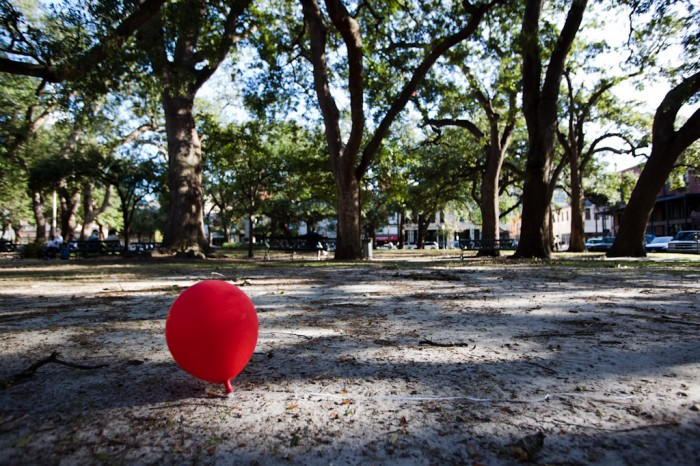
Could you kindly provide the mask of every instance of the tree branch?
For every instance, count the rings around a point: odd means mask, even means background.
[[[137,10],[122,21],[115,29],[112,34],[104,38],[96,45],[82,54],[76,55],[68,61],[58,65],[28,63],[0,57],[0,72],[6,72],[12,74],[39,77],[47,81],[56,83],[66,81],[74,80],[87,74],[108,57],[113,50],[122,46],[130,36],[155,14],[167,0],[145,0],[139,6]]]
[[[425,124],[436,127],[454,126],[466,129],[467,130],[478,139],[484,138],[485,134],[472,122],[470,120],[450,118],[445,119],[427,119]]]
[[[501,1],[497,0],[490,3],[470,8],[471,16],[466,26],[438,43],[423,60],[414,72],[409,82],[405,84],[402,90],[395,99],[370,140],[363,150],[362,157],[356,171],[356,176],[359,180],[365,173],[378,150],[391,125],[409,101],[413,93],[424,79],[434,63],[452,47],[471,36],[476,30],[486,12]]]

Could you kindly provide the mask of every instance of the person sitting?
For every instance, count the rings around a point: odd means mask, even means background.
[[[116,229],[112,228],[108,231],[108,235],[105,240],[106,245],[108,252],[114,252],[121,251],[122,247],[119,236],[118,237]]]
[[[100,239],[100,234],[98,229],[94,229],[91,234],[87,239],[89,241],[99,241]]]
[[[114,241],[119,242],[120,240],[119,235],[118,237],[116,229],[113,228],[109,230],[109,231],[105,241]]]
[[[62,241],[57,240],[54,235],[50,235],[49,240],[46,245],[45,252],[45,257],[50,259],[54,259],[61,245]]]

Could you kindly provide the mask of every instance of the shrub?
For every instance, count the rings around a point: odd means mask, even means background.
[[[40,241],[35,241],[35,242],[27,244],[21,248],[21,258],[41,258],[44,256],[44,252],[45,244]]]

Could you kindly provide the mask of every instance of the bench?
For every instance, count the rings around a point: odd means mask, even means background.
[[[67,247],[69,248],[69,254],[78,257],[85,257],[105,255],[116,255],[121,253],[124,249],[119,241],[109,241],[88,240],[84,241],[71,241],[63,244],[59,249],[59,253],[63,259],[65,255],[60,252]]]
[[[299,237],[271,237],[264,239],[265,251],[265,260],[270,260],[270,251],[281,251],[291,254],[291,260],[295,260],[298,254],[302,256],[314,253],[317,261],[328,255],[329,251],[335,250],[335,239],[330,239],[323,237],[317,238],[313,237],[301,236]]]
[[[515,250],[517,245],[516,241],[512,239],[484,240],[485,239],[475,240],[465,239],[467,240],[460,240],[459,244],[461,252],[460,260],[464,260],[464,252],[473,250],[478,251],[487,250],[491,251],[495,250],[499,251],[506,250]]]
[[[8,241],[4,239],[0,239],[0,252],[13,252],[17,250],[17,246],[16,243]]]
[[[68,255],[76,257],[106,256],[127,255],[139,255],[150,256],[161,244],[153,242],[134,242],[130,243],[127,250],[119,241],[106,241],[89,240],[85,241],[72,241],[63,244],[59,251],[60,256],[61,250],[68,246]],[[61,254],[61,258],[68,258]]]

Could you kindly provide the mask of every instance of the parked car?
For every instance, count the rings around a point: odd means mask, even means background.
[[[645,243],[645,248],[647,252],[666,252],[668,248],[669,241],[673,240],[673,236],[660,236],[655,238],[649,242]]]
[[[668,244],[668,252],[700,253],[700,231],[696,230],[688,230],[684,231],[679,231],[672,240]]]
[[[439,246],[437,242],[433,241],[426,241],[424,244],[424,249],[439,249]]]
[[[597,237],[593,238],[589,238],[585,243],[585,246],[588,251],[592,247],[601,244],[603,239],[602,237]]]
[[[615,237],[602,237],[599,241],[586,246],[588,251],[606,251],[610,249],[615,241]]]

